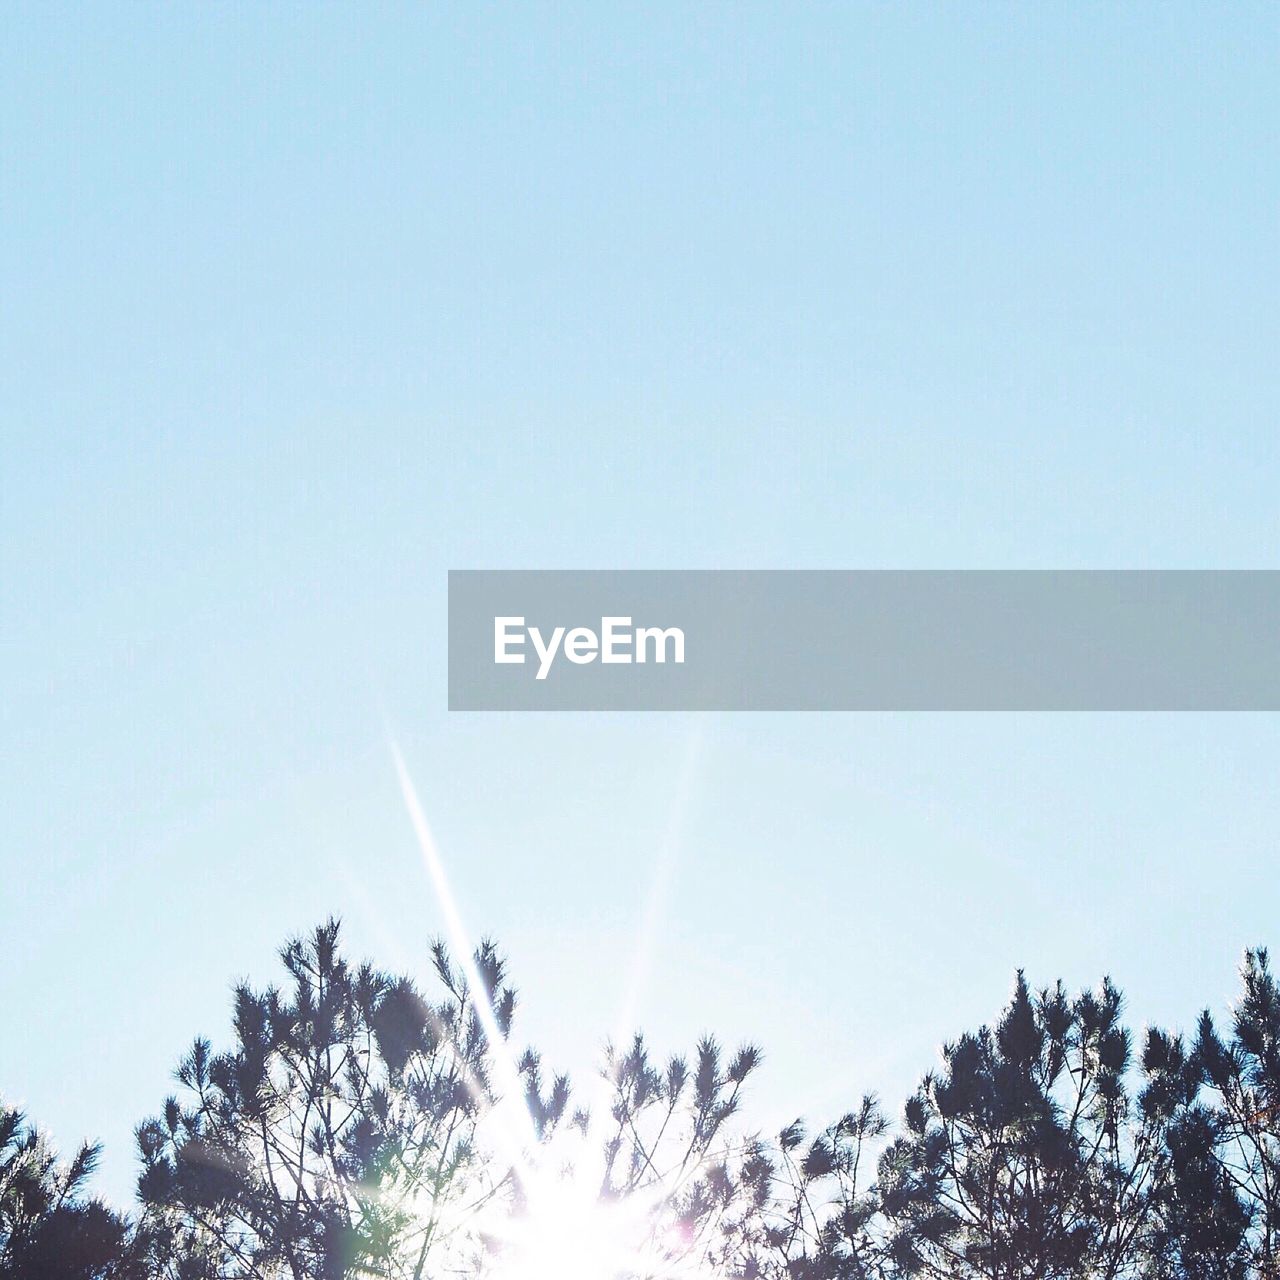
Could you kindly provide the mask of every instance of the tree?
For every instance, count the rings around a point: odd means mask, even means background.
[[[905,1109],[905,1133],[888,1146],[880,1160],[878,1188],[889,1270],[905,1276],[1023,1280],[1119,1276],[1132,1272],[1142,1254],[1152,1209],[1166,1182],[1169,1160],[1164,1139],[1170,1118],[1195,1090],[1195,1077],[1174,1043],[1163,1037],[1144,1057],[1145,1088],[1139,1101],[1131,1097],[1125,1080],[1131,1064],[1130,1036],[1120,1023],[1121,995],[1110,982],[1070,1000],[1060,984],[1033,995],[1019,972],[1012,1000],[994,1028],[985,1027],[943,1048],[943,1070],[928,1075]]]
[[[555,1180],[589,1178],[593,1200],[643,1208],[626,1222],[633,1248],[668,1261],[693,1255],[726,1260],[762,1192],[754,1144],[722,1145],[725,1129],[760,1055],[746,1047],[725,1064],[714,1040],[702,1041],[693,1070],[678,1056],[658,1071],[639,1037],[626,1054],[608,1054],[598,1122],[583,1107],[571,1112],[568,1077],[543,1080],[541,1059],[530,1049],[512,1062],[508,1040],[517,999],[497,950],[487,942],[474,953],[471,982],[439,943],[433,950],[437,997],[428,1000],[409,979],[346,963],[339,950],[339,925],[334,920],[281,950],[289,983],[259,992],[242,983],[235,993],[235,1045],[222,1055],[198,1039],[177,1072],[183,1091],[137,1131],[143,1169],[138,1188],[160,1274],[179,1280],[329,1280],[356,1275],[415,1280],[452,1268],[477,1276],[520,1257],[531,1203]],[[502,1076],[519,1096],[501,1098]]]
[[[1247,1237],[1251,1214],[1219,1158],[1217,1148],[1222,1136],[1217,1118],[1210,1109],[1199,1103],[1184,1109],[1169,1126],[1166,1141],[1170,1159],[1170,1175],[1163,1193],[1153,1202],[1145,1272],[1155,1280],[1245,1280],[1248,1269]]]
[[[1243,991],[1234,1011],[1232,1035],[1225,1043],[1220,1037],[1207,1010],[1201,1017],[1195,1050],[1204,1081],[1217,1101],[1212,1113],[1213,1135],[1219,1171],[1248,1214],[1247,1251],[1256,1274],[1269,1280],[1280,1272],[1280,996],[1266,949],[1247,950],[1241,972]]]
[[[0,1279],[13,1280],[138,1280],[145,1274],[127,1222],[97,1199],[85,1199],[82,1193],[99,1157],[99,1147],[85,1143],[68,1165],[60,1164],[52,1147],[18,1110],[0,1104]]]
[[[17,1111],[0,1107],[0,1280],[427,1280],[455,1274],[478,1280],[956,1280],[1274,1280],[1280,1237],[1280,995],[1264,950],[1247,952],[1229,1039],[1204,1014],[1190,1050],[1180,1036],[1151,1028],[1135,1056],[1113,984],[1070,998],[1061,984],[1033,992],[1021,972],[1000,1018],[947,1044],[892,1130],[874,1096],[812,1134],[799,1120],[768,1141],[742,1127],[741,1102],[762,1058],[753,1045],[728,1054],[708,1035],[689,1056],[656,1057],[642,1036],[606,1053],[594,1092],[583,1099],[530,1048],[517,1055],[510,1043],[517,999],[498,949],[486,942],[462,965],[435,944],[430,987],[343,958],[338,923],[332,921],[282,948],[283,984],[234,992],[234,1043],[221,1054],[199,1038],[178,1066],[179,1092],[138,1129],[141,1219],[136,1226],[85,1192],[98,1150],[86,1145],[66,1167]]]
[[[874,1095],[865,1095],[857,1110],[848,1113],[810,1139],[801,1119],[794,1122],[781,1132],[774,1147],[775,1174],[773,1195],[762,1207],[766,1226],[743,1274],[763,1280],[867,1280],[884,1274],[886,1263],[879,1198],[875,1187],[866,1185],[863,1176],[889,1126]]]
[[[281,951],[289,986],[257,992],[244,983],[235,990],[235,1048],[215,1056],[207,1040],[197,1040],[177,1071],[183,1092],[137,1130],[142,1166],[138,1192],[165,1259],[166,1274],[186,1280],[226,1277],[326,1280],[355,1273],[421,1279],[429,1255],[450,1245],[451,1214],[465,1194],[480,1202],[504,1182],[505,1172],[479,1160],[475,1140],[478,1119],[492,1096],[481,1000],[504,1035],[516,1001],[494,947],[481,946],[474,961],[484,989],[474,992],[440,946],[433,955],[442,998],[428,1002],[411,982],[362,965],[352,969],[339,953],[339,925],[331,920],[305,940],[292,940]]]
[[[636,1253],[663,1267],[690,1262],[717,1275],[738,1275],[746,1268],[760,1240],[762,1215],[769,1198],[773,1168],[759,1139],[728,1133],[729,1122],[737,1115],[745,1083],[761,1062],[760,1050],[750,1045],[740,1048],[726,1064],[719,1044],[709,1036],[699,1042],[692,1070],[684,1056],[672,1056],[662,1070],[654,1064],[642,1037],[637,1035],[626,1055],[608,1050],[603,1074],[609,1092],[599,1196],[606,1202],[629,1202],[646,1206]]]

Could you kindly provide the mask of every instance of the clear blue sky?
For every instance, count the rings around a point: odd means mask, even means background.
[[[523,1031],[580,1076],[615,1019],[655,866],[666,868],[639,1017],[664,1048],[711,1029],[764,1042],[759,1108],[821,1115],[873,1087],[897,1102],[946,1037],[995,1012],[1016,966],[1082,986],[1109,970],[1130,993],[1133,1017],[1189,1023],[1203,1004],[1224,1007],[1244,945],[1280,941],[1276,716],[449,716],[445,709],[445,572],[452,567],[1280,567],[1280,22],[1272,5],[980,6],[31,6],[0,17],[0,1083],[67,1146],[86,1133],[108,1142],[107,1189],[129,1193],[132,1124],[161,1105],[175,1060],[197,1032],[225,1041],[232,980],[267,978],[284,935],[339,911],[356,951],[415,965],[443,923],[419,869],[391,766],[382,708],[400,736],[471,925],[505,943],[524,994]]]

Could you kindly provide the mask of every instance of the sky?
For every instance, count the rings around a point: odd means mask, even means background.
[[[227,1045],[232,983],[271,981],[284,938],[339,913],[353,954],[417,970],[443,925],[396,783],[393,742],[412,773],[469,930],[499,939],[522,995],[517,1034],[585,1083],[603,1039],[635,1024],[668,1051],[707,1031],[766,1050],[749,1112],[763,1124],[833,1117],[874,1089],[895,1109],[947,1039],[997,1014],[1017,969],[1080,989],[1109,972],[1128,994],[1131,1021],[1188,1027],[1204,1005],[1225,1013],[1245,945],[1277,944],[1280,723],[1274,715],[452,715],[446,710],[445,577],[450,568],[1280,568],[1280,18],[1273,6],[735,5],[106,5],[7,5],[0,23],[0,1089],[67,1147],[87,1135],[107,1144],[100,1186],[123,1202],[133,1188],[132,1126],[162,1107],[177,1060],[197,1033]]]

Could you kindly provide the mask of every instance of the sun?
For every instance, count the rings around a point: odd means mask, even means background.
[[[481,1271],[487,1280],[715,1280],[715,1273],[699,1262],[697,1246],[673,1220],[672,1203],[682,1178],[696,1175],[696,1164],[656,1177],[651,1185],[624,1195],[601,1195],[608,1180],[600,1139],[588,1118],[583,1126],[569,1125],[545,1141],[524,1104],[525,1081],[485,1000],[476,1003],[476,1014],[494,1051],[493,1066],[501,1100],[490,1111],[493,1158],[510,1167],[520,1193],[515,1201],[494,1199],[474,1224],[491,1251]],[[392,751],[406,807],[455,952],[473,990],[482,990],[483,982],[471,963],[471,945],[440,857],[401,753],[392,743]],[[587,1114],[608,1112],[607,1087]],[[654,924],[646,919],[641,951]]]
[[[495,1202],[480,1231],[492,1251],[483,1270],[486,1280],[714,1280],[712,1273],[699,1264],[692,1242],[677,1226],[670,1199],[672,1184],[665,1180],[621,1195],[601,1195],[601,1187],[607,1180],[598,1138],[588,1124],[559,1130],[539,1152],[532,1153],[520,1172],[520,1193],[514,1201]]]
[[[494,1280],[627,1280],[643,1274],[645,1248],[632,1215],[626,1214],[624,1206],[605,1204],[583,1193],[572,1181],[538,1187],[523,1213],[508,1223],[508,1239],[503,1242]]]

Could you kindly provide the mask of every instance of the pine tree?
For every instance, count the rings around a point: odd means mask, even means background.
[[[1129,1093],[1130,1037],[1121,1022],[1122,996],[1110,982],[1070,1000],[1061,984],[1033,994],[1019,972],[1012,999],[995,1027],[964,1035],[944,1048],[942,1070],[928,1075],[905,1109],[905,1133],[890,1144],[879,1161],[878,1188],[889,1273],[952,1280],[1056,1280],[1085,1276],[1105,1280],[1130,1273],[1141,1255],[1154,1201],[1163,1191],[1170,1162],[1164,1139],[1169,1119],[1196,1085],[1188,1070],[1148,1054],[1146,1088],[1137,1100]]]
[[[178,1070],[182,1091],[137,1130],[142,1163],[139,1192],[157,1274],[177,1280],[330,1280],[356,1276],[417,1280],[449,1270],[480,1277],[518,1229],[530,1190],[530,1172],[566,1159],[597,1170],[594,1194],[603,1202],[629,1201],[646,1207],[637,1231],[666,1258],[693,1256],[730,1265],[762,1192],[763,1167],[751,1139],[730,1145],[725,1136],[759,1052],[747,1046],[726,1062],[713,1039],[701,1042],[693,1067],[677,1056],[659,1070],[639,1037],[625,1054],[609,1053],[604,1071],[603,1107],[595,1128],[586,1109],[570,1110],[570,1081],[559,1074],[544,1082],[540,1055],[527,1050],[511,1064],[528,1125],[513,1138],[501,1115],[496,1054],[506,1057],[516,998],[497,950],[486,942],[473,956],[472,985],[440,944],[433,951],[437,995],[429,1000],[410,979],[347,963],[340,953],[338,924],[333,920],[280,952],[289,979],[284,989],[236,989],[233,1049],[216,1055],[206,1040],[197,1040]]]
[[[1232,1035],[1226,1043],[1219,1037],[1208,1011],[1201,1018],[1195,1051],[1205,1080],[1215,1099],[1215,1149],[1219,1166],[1234,1194],[1238,1195],[1249,1213],[1248,1249],[1255,1274],[1268,1280],[1280,1273],[1280,996],[1265,948],[1247,951],[1241,973],[1243,991],[1234,1011]]]
[[[0,1280],[139,1280],[145,1274],[127,1221],[99,1200],[84,1197],[85,1186],[99,1159],[99,1147],[85,1143],[67,1165],[60,1164],[52,1147],[18,1110],[0,1105]]]
[[[442,998],[429,1002],[412,983],[363,965],[352,969],[339,952],[339,924],[331,920],[304,940],[292,940],[281,951],[289,985],[258,992],[243,984],[235,991],[235,1047],[216,1055],[206,1040],[197,1040],[178,1070],[183,1091],[137,1131],[143,1169],[138,1186],[149,1228],[162,1244],[167,1274],[186,1280],[222,1277],[328,1280],[359,1273],[421,1278],[431,1252],[448,1247],[451,1211],[464,1192],[476,1199],[495,1192],[507,1172],[479,1160],[474,1141],[478,1117],[491,1098],[487,1041],[477,1002],[484,1001],[504,1035],[516,1002],[495,949],[486,943],[474,956],[484,990],[473,991],[440,946],[433,953]]]

